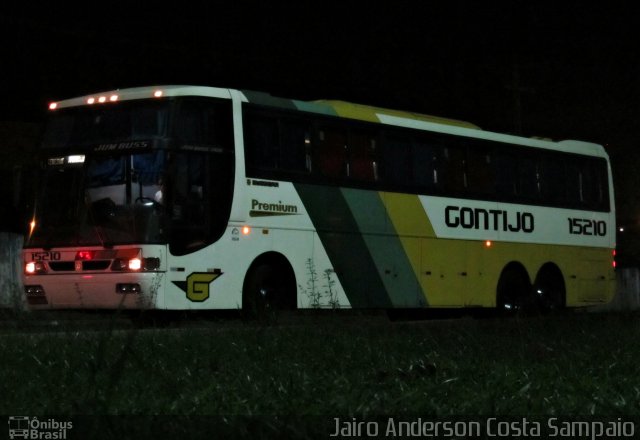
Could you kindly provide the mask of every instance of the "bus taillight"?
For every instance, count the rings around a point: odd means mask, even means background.
[[[93,251],[78,251],[76,254],[75,260],[92,260],[94,257],[95,252]]]

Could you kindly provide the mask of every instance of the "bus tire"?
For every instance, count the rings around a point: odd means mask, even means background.
[[[243,313],[250,319],[266,320],[270,321],[276,319],[279,311],[295,309],[296,299],[295,280],[292,271],[288,265],[261,262],[257,262],[249,270],[243,286]]]
[[[560,311],[564,309],[566,305],[566,292],[564,278],[559,268],[551,263],[546,263],[539,271],[536,277],[533,288],[533,292],[537,302],[538,308],[541,313],[552,313]]]
[[[531,313],[535,308],[531,285],[527,274],[523,267],[516,264],[508,266],[503,270],[497,285],[496,306],[499,313],[506,316],[511,316]]]

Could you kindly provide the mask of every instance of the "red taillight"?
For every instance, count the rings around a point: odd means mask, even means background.
[[[616,252],[615,248],[612,252],[612,266],[615,270],[617,264],[615,259],[616,257]]]
[[[76,254],[75,260],[91,260],[94,258],[95,252],[93,251],[78,251]]]

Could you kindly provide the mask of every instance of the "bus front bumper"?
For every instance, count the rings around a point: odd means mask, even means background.
[[[141,273],[74,274],[54,275],[32,275],[24,277],[24,290],[29,308],[36,309],[145,309],[161,308],[160,303],[162,299],[159,293],[163,291],[164,273],[160,272]]]

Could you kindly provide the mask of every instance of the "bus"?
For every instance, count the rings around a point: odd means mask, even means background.
[[[507,312],[589,306],[609,302],[615,291],[615,214],[611,167],[603,146],[580,141],[527,138],[487,131],[467,122],[334,100],[304,101],[274,97],[266,93],[210,87],[173,85],[116,90],[51,103],[41,147],[33,215],[24,247],[24,287],[28,304],[34,308],[115,308],[177,310],[236,309],[260,312],[268,309],[361,308],[365,309],[494,308]]]

